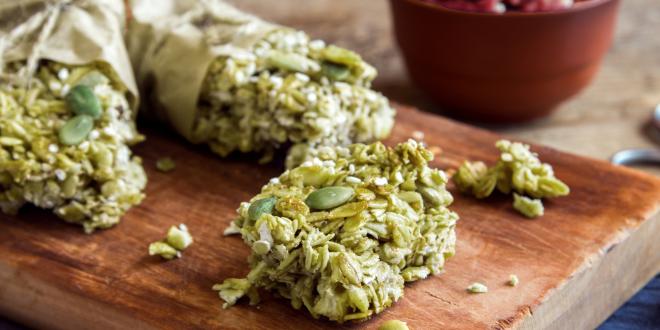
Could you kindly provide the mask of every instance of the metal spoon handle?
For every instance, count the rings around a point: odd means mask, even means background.
[[[610,159],[612,163],[622,165],[645,163],[651,163],[660,164],[660,150],[656,149],[625,149],[615,153]]]

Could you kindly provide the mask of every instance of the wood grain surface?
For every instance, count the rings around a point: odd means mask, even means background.
[[[293,309],[286,300],[266,296],[257,308],[241,303],[225,311],[211,286],[227,277],[241,277],[248,273],[247,257],[249,250],[239,237],[222,237],[222,231],[234,217],[239,202],[249,199],[270,178],[282,171],[276,165],[258,166],[253,158],[236,157],[222,161],[203,148],[189,145],[161,128],[144,128],[149,140],[135,149],[144,158],[149,177],[146,201],[129,212],[118,227],[85,236],[79,227],[66,224],[38,209],[25,209],[16,217],[0,216],[0,312],[28,325],[47,328],[186,329],[190,328],[263,329],[321,329],[334,324],[313,318],[305,311]],[[459,214],[457,255],[449,260],[444,274],[407,285],[404,297],[391,308],[366,323],[347,323],[337,328],[374,328],[384,319],[406,320],[412,329],[520,328],[573,328],[594,327],[660,269],[657,235],[660,221],[655,215],[660,199],[660,179],[632,170],[613,166],[605,162],[562,153],[550,148],[533,146],[543,159],[554,166],[557,176],[572,186],[571,195],[546,202],[546,216],[532,221],[522,217],[512,209],[510,197],[494,196],[483,202],[459,195],[452,189],[457,201],[450,207]],[[494,162],[498,154],[492,143],[500,136],[406,107],[399,107],[398,123],[388,145],[408,139],[416,129],[423,132],[429,147],[443,149],[432,165],[448,169],[468,158]],[[180,260],[164,261],[147,255],[147,243],[162,238],[169,225],[186,222],[196,240]],[[169,174],[155,171],[155,159],[170,155],[177,163],[177,169]],[[464,288],[476,280],[489,285],[489,294],[468,295]],[[521,281],[517,288],[505,286],[509,274],[517,274]]]

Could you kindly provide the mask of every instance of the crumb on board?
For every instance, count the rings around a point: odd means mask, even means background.
[[[169,172],[175,169],[176,165],[176,164],[172,158],[168,157],[162,157],[164,158],[159,158],[156,162],[156,169],[162,172]]]
[[[519,282],[519,278],[515,274],[511,274],[507,283],[508,285],[513,287],[517,286]]]
[[[469,286],[465,289],[470,293],[484,293],[488,292],[488,290],[487,286],[483,284],[478,282],[474,282]]]

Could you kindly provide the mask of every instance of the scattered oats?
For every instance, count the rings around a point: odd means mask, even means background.
[[[71,87],[70,85],[66,84],[65,83],[62,87],[60,92],[61,96],[66,96],[68,93]]]
[[[103,131],[106,135],[113,137],[116,137],[117,135],[116,131],[113,126],[108,126],[104,128]]]
[[[317,95],[315,93],[311,92],[310,92],[306,94],[306,98],[308,101],[309,102],[313,104],[317,102]]]
[[[362,182],[362,180],[356,177],[352,176],[347,176],[345,180],[350,183],[357,184],[363,183]]]
[[[374,179],[373,182],[376,186],[383,186],[387,184],[388,184],[388,182],[387,178],[382,177],[378,177]]]
[[[88,141],[84,141],[78,145],[79,149],[85,151],[86,151],[89,149],[90,143]]]
[[[181,224],[178,226],[171,226],[168,231],[165,239],[151,243],[149,246],[149,256],[158,255],[165,259],[169,260],[175,258],[179,258],[182,256],[181,252],[190,246],[193,242],[193,238],[185,224]]]
[[[301,82],[305,82],[305,83],[310,81],[310,77],[305,74],[301,73],[297,72],[299,73],[295,73],[296,80],[297,79],[301,81]]]
[[[269,181],[269,183],[274,184],[279,184],[280,182],[279,178],[277,177],[273,177],[275,178],[271,178]]]
[[[444,172],[446,171],[440,171],[439,174],[441,178],[444,182],[447,182],[448,181],[448,177],[446,173]]]
[[[95,140],[99,138],[100,136],[100,132],[97,130],[95,129],[90,132],[88,137],[89,137],[90,140]]]
[[[66,172],[64,170],[60,169],[56,169],[54,172],[54,174],[59,181],[64,181],[66,178]]]
[[[328,167],[333,167],[334,169],[335,165],[335,162],[331,160],[326,160],[324,161],[323,162],[323,166]]]
[[[66,80],[69,76],[69,70],[67,68],[63,68],[59,70],[57,75],[60,80]]]
[[[50,90],[56,92],[61,90],[62,86],[63,85],[59,82],[54,80],[50,82],[48,86],[49,86]]]
[[[238,71],[235,73],[235,77],[234,77],[237,83],[238,84],[242,84],[245,80],[245,75],[242,71]]]
[[[57,153],[59,150],[59,148],[57,144],[50,144],[48,147],[48,151],[51,153]]]
[[[314,40],[309,43],[309,47],[313,49],[321,49],[325,47],[326,45],[326,43],[322,40],[320,40],[316,39],[318,40]]]
[[[395,180],[398,182],[403,182],[404,180],[403,176],[402,176],[401,172],[397,171],[395,174]]]
[[[275,89],[279,89],[283,84],[283,78],[278,76],[270,76],[269,80],[273,85]]]

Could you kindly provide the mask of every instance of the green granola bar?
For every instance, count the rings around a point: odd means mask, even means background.
[[[128,146],[144,139],[136,130],[133,113],[127,98],[127,91],[107,66],[102,64],[75,66],[43,61],[27,87],[7,79],[0,84],[0,207],[4,213],[16,213],[24,204],[29,203],[41,208],[53,210],[56,215],[66,221],[82,225],[87,233],[117,224],[124,213],[143,199],[143,190],[147,180],[139,157],[132,155]],[[9,76],[24,66],[23,62],[13,62],[5,69]]]
[[[257,288],[266,288],[290,300],[293,307],[298,309],[304,306],[314,317],[324,317],[337,322],[367,318],[382,311],[403,296],[404,282],[414,281],[442,272],[446,258],[454,255],[456,214],[446,207],[454,200],[445,187],[447,178],[444,172],[429,167],[428,163],[433,157],[432,153],[412,139],[391,149],[378,142],[370,145],[355,144],[348,147],[318,148],[311,159],[273,179],[254,198],[238,207],[239,218],[233,222],[227,233],[239,232],[252,250],[250,261],[251,270],[245,279],[228,279],[213,287],[229,307],[246,294],[254,304],[258,301]]]
[[[285,28],[279,28],[254,45],[248,52],[238,52],[230,56],[219,57],[211,63],[199,99],[199,110],[192,134],[192,141],[208,143],[213,151],[224,157],[234,151],[264,153],[263,161],[268,161],[277,149],[291,145],[304,148],[322,145],[347,145],[357,142],[372,142],[387,137],[392,129],[395,112],[385,97],[370,88],[371,81],[376,77],[376,70],[365,62],[355,53],[317,40],[311,41],[305,33]]]

